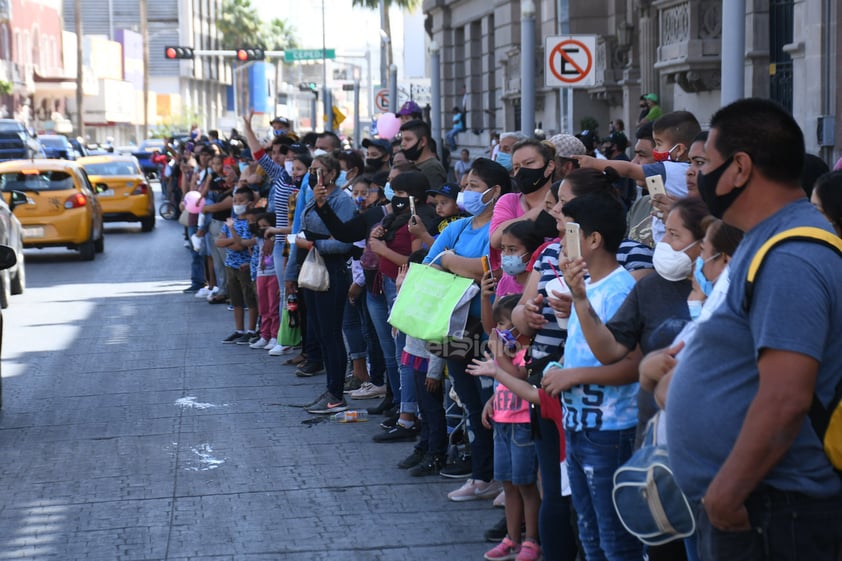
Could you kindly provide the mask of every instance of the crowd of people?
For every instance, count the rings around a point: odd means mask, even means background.
[[[641,124],[630,144],[619,121],[600,145],[563,133],[542,141],[517,133],[502,133],[490,158],[462,155],[453,172],[441,163],[428,123],[409,111],[396,139],[368,139],[348,149],[333,132],[297,136],[284,118],[275,118],[268,143],[257,138],[250,114],[226,143],[216,136],[169,149],[173,158],[164,174],[166,189],[182,200],[185,243],[191,255],[191,284],[185,292],[232,308],[234,331],[220,327],[220,340],[286,357],[299,377],[325,376],[324,390],[303,408],[308,414],[338,414],[360,400],[380,400],[367,411],[384,419],[376,441],[414,443],[397,467],[416,477],[438,475],[465,480],[447,496],[451,501],[490,500],[505,508],[505,517],[485,535],[497,544],[484,554],[487,560],[659,560],[787,559],[837,560],[842,542],[842,480],[823,449],[811,407],[832,407],[842,387],[842,250],[801,236],[770,248],[759,271],[749,265],[767,240],[790,228],[808,226],[842,236],[842,171],[809,174],[802,131],[787,113],[772,102],[749,98],[720,109],[705,132],[692,112],[662,112],[653,93],[642,101]],[[685,538],[647,546],[623,524],[612,500],[614,474],[642,444],[648,427],[665,435],[674,477],[695,512],[696,530]],[[462,338],[481,343],[460,354],[392,328],[389,316],[402,291],[412,290],[408,269],[426,265],[474,282],[479,290],[470,303]],[[446,412],[461,409],[464,424]],[[757,274],[746,296],[748,274]]]

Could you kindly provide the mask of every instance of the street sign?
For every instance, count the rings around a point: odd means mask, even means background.
[[[589,88],[595,86],[596,82],[595,62],[596,44],[597,39],[596,35],[572,35],[574,36],[547,37],[545,41],[545,86],[550,87]]]
[[[389,90],[385,88],[379,90],[375,93],[374,102],[375,108],[381,112],[388,112],[390,107],[389,102]]]
[[[342,90],[345,91],[354,91],[356,86],[352,83],[345,83],[343,84],[342,85]]]
[[[335,59],[336,57],[335,49],[288,49],[284,51],[284,62],[289,63],[300,61],[306,61],[321,60],[322,58],[331,59]]]

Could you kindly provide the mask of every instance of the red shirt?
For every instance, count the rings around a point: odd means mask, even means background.
[[[394,236],[391,241],[387,242],[387,247],[393,251],[401,255],[408,256],[412,253],[412,236],[408,229],[408,225],[404,225],[396,231]],[[383,276],[395,280],[397,276],[399,266],[385,257],[381,256],[379,262],[379,270]]]
[[[560,398],[555,398],[546,393],[543,389],[539,388],[539,393],[541,412],[541,417],[553,421],[555,424],[559,435],[560,463],[566,459],[565,433],[562,424],[562,408]]]

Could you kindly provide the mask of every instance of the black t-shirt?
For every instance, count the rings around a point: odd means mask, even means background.
[[[233,190],[228,189],[225,184],[225,178],[219,175],[212,174],[209,187],[209,190],[215,193],[214,203],[222,202],[225,199],[232,196]],[[215,220],[224,221],[231,217],[231,209],[212,212],[211,217]]]

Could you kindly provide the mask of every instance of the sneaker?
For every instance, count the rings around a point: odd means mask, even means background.
[[[411,428],[406,428],[401,425],[398,425],[380,434],[374,435],[373,440],[380,443],[387,442],[399,442],[414,441],[417,437],[420,431],[419,423],[415,423]]]
[[[493,507],[505,508],[506,502],[505,491],[501,491],[495,498],[492,504]]]
[[[254,336],[254,332],[246,332],[242,334],[242,335],[239,339],[235,341],[236,344],[241,345],[249,345],[251,341],[251,340]]]
[[[285,347],[281,345],[276,343],[269,351],[268,354],[271,356],[283,356]]]
[[[463,479],[469,477],[472,473],[472,465],[470,457],[460,456],[457,460],[447,465],[440,471],[440,476],[453,479]]]
[[[266,346],[268,342],[269,341],[262,337],[261,336],[258,340],[250,344],[249,347],[253,349],[265,349]]]
[[[520,551],[514,561],[538,561],[542,558],[542,554],[540,546],[532,540],[525,540],[521,546]]]
[[[185,240],[183,243],[183,246],[186,248],[190,249],[192,246],[192,245],[189,240]]]
[[[222,343],[227,344],[234,344],[244,336],[244,333],[240,332],[234,332],[226,338],[222,340]]]
[[[277,346],[277,340],[276,338],[272,338],[270,339],[269,339],[264,347],[263,346],[264,350],[270,350]]]
[[[328,392],[319,402],[307,408],[306,411],[312,414],[331,414],[344,411],[348,409],[345,399],[337,398]]]
[[[203,287],[199,285],[192,285],[187,288],[183,290],[183,293],[195,293],[199,291]]]
[[[494,497],[499,493],[501,486],[499,482],[493,480],[488,482],[469,478],[461,487],[449,493],[448,497],[451,501],[458,502],[462,502]]]
[[[296,370],[295,375],[298,377],[312,377],[316,375],[324,373],[324,367],[320,365],[312,364],[314,363],[305,362]]]
[[[397,426],[398,421],[400,418],[400,413],[395,413],[382,422],[380,423],[380,427],[386,430],[389,430]]]
[[[498,522],[484,533],[484,537],[487,542],[495,543],[499,542],[506,537],[508,533],[506,516],[504,515]]]
[[[429,454],[428,452],[419,464],[409,470],[409,474],[414,477],[418,477],[436,475],[444,464],[445,457],[440,454]]]
[[[484,559],[491,561],[512,561],[518,558],[522,545],[514,543],[507,535],[499,544],[484,554]]]
[[[343,392],[349,394],[358,390],[362,387],[363,383],[362,381],[355,377],[352,376],[348,378],[347,377],[345,382]]]
[[[195,293],[194,297],[199,298],[207,298],[208,295],[210,291],[209,290],[206,286],[204,286]]]
[[[376,385],[371,382],[364,382],[358,390],[350,392],[349,396],[353,399],[360,400],[380,398],[386,395],[387,388],[386,388],[385,384],[380,386]]]
[[[251,337],[249,341],[249,345],[251,345],[258,342],[258,341],[262,339],[258,334],[254,332],[250,332],[251,336]]]
[[[234,311],[234,309],[233,305],[229,304],[227,307],[227,311]],[[212,301],[211,303],[213,303]]]
[[[220,287],[216,286],[214,288],[210,290],[206,296],[207,300],[209,301],[219,294],[219,288]]]
[[[389,410],[393,406],[393,402],[391,397],[385,396],[377,406],[366,409],[369,415],[380,415],[384,413],[384,411]]]
[[[414,448],[412,453],[397,464],[397,467],[401,469],[407,469],[412,468],[418,465],[423,459],[426,455],[426,452],[423,450],[418,448]]]
[[[303,405],[302,407],[306,409],[311,407],[315,405],[324,399],[329,395],[329,391],[325,391],[316,398],[313,400]]]

